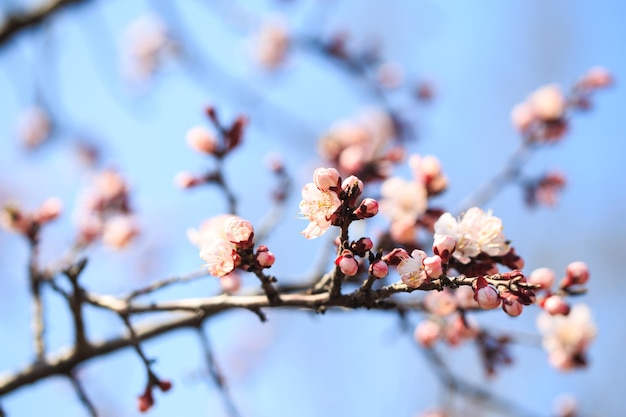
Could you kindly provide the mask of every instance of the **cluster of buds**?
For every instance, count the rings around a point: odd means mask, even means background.
[[[21,234],[27,237],[31,240],[35,241],[41,226],[56,219],[60,214],[62,210],[62,201],[54,196],[45,200],[38,209],[31,213],[25,212],[18,207],[13,205],[7,205],[0,210],[0,225],[7,230]]]
[[[611,74],[603,68],[595,67],[588,71],[575,85],[569,97],[565,96],[560,86],[552,84],[541,87],[535,91],[522,103],[515,106],[511,113],[512,123],[528,142],[554,142],[562,138],[567,131],[568,125],[566,118],[568,110],[587,110],[591,105],[590,96],[595,90],[610,86],[613,82]]]
[[[138,235],[139,231],[130,206],[129,197],[129,188],[123,177],[117,172],[110,168],[99,173],[94,179],[92,187],[83,194],[78,210],[77,220],[79,228],[78,241],[84,245],[94,242],[97,238],[102,238],[102,242],[108,247],[115,249],[121,249],[125,247]]]
[[[308,239],[317,238],[323,234],[333,225],[337,226],[346,225],[353,221],[373,217],[378,213],[378,202],[370,198],[366,198],[359,202],[359,198],[363,190],[363,182],[355,176],[350,176],[343,181],[338,171],[333,168],[317,168],[314,173],[314,182],[305,184],[302,189],[302,199],[299,205],[300,213],[311,222],[302,233]]]
[[[335,166],[344,175],[356,175],[364,181],[383,179],[389,176],[392,166],[403,160],[404,152],[401,148],[388,146],[396,135],[396,128],[392,119],[388,114],[381,111],[370,111],[359,118],[339,121],[332,126],[329,131],[319,139],[318,148],[321,155]]]
[[[205,109],[207,116],[212,123],[218,135],[213,134],[210,130],[203,126],[194,126],[187,131],[186,140],[189,147],[200,154],[213,156],[218,159],[222,159],[241,144],[247,121],[246,116],[239,116],[228,126],[224,125],[220,120],[214,107],[210,106]],[[199,176],[187,171],[182,171],[175,175],[174,182],[177,187],[184,189],[191,188],[203,184],[213,182],[220,181],[219,174],[213,172],[208,174]]]
[[[538,303],[544,311],[551,315],[568,315],[570,311],[570,307],[566,300],[565,296],[580,294],[585,292],[584,286],[587,282],[590,276],[588,268],[584,262],[578,261],[571,263],[567,266],[565,276],[560,280],[557,290],[552,290],[556,282],[556,276],[553,270],[546,268],[539,268],[533,271],[529,277],[529,282],[537,286],[541,294]]]
[[[138,401],[137,405],[139,411],[143,413],[149,411],[155,403],[153,393],[153,389],[156,385],[162,392],[168,392],[172,387],[172,383],[167,380],[160,380],[156,379],[154,382],[150,382],[146,387],[143,393],[138,397]]]
[[[261,245],[254,249],[254,229],[250,222],[234,215],[224,215],[211,219],[204,223],[200,231],[192,231],[189,236],[192,241],[200,246],[200,256],[205,262],[210,274],[220,278],[231,274],[237,268],[248,271],[256,271],[272,267],[275,257],[266,246]],[[236,278],[231,276],[232,280]]]

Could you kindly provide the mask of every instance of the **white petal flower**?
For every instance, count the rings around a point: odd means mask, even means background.
[[[311,222],[302,233],[308,239],[312,239],[321,236],[331,225],[331,217],[334,213],[341,205],[341,201],[336,193],[332,191],[323,191],[318,188],[312,183],[307,183],[302,190],[302,200],[299,206],[301,214]]]
[[[506,242],[506,238],[502,232],[502,223],[501,219],[491,215],[491,211],[486,213],[478,207],[472,207],[458,220],[449,213],[444,213],[434,225],[435,233],[435,238],[439,235],[445,235],[453,237],[456,241],[456,248],[453,256],[462,263],[466,264],[470,262],[472,258],[478,256],[481,252],[491,256],[502,256],[509,252],[510,248]]]
[[[417,249],[412,252],[410,257],[405,258],[398,264],[397,269],[401,276],[402,281],[409,287],[414,288],[418,288],[424,282],[427,280],[427,276],[423,262],[427,255],[424,251],[418,250]]]

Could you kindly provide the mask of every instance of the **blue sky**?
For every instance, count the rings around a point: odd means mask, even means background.
[[[251,121],[245,144],[230,157],[226,168],[229,180],[238,186],[242,215],[255,223],[264,215],[265,198],[274,185],[263,160],[267,153],[282,152],[296,187],[284,220],[266,244],[278,256],[274,271],[283,281],[302,279],[323,242],[306,240],[297,234],[306,224],[297,218],[298,190],[319,163],[314,140],[338,118],[349,117],[375,104],[363,85],[309,52],[296,50],[279,74],[259,73],[248,53],[249,28],[228,24],[226,2],[216,2],[212,10],[202,2],[189,2],[178,10],[194,51],[222,68],[197,75],[180,63],[170,62],[151,88],[139,95],[125,85],[119,74],[119,55],[124,27],[159,3],[100,1],[60,14],[49,29],[54,42],[43,43],[40,32],[25,34],[0,51],[0,199],[14,198],[30,209],[50,195],[60,195],[69,212],[45,233],[43,258],[53,260],[69,242],[72,205],[89,174],[74,160],[71,132],[81,131],[102,146],[104,165],[118,168],[131,182],[135,207],[143,227],[142,239],[127,253],[113,253],[100,248],[93,250],[84,283],[98,292],[121,293],[153,278],[194,270],[200,266],[196,249],[186,241],[185,230],[226,209],[217,191],[210,189],[183,192],[172,186],[172,178],[181,168],[199,171],[211,163],[187,148],[183,138],[188,127],[206,122],[201,109],[213,102],[226,119],[247,112]],[[509,122],[509,110],[540,85],[553,82],[568,86],[593,65],[602,65],[615,73],[617,85],[595,96],[593,111],[575,117],[567,139],[536,154],[526,168],[529,176],[557,166],[568,175],[568,185],[559,205],[552,209],[526,210],[518,188],[507,188],[488,204],[503,221],[506,234],[526,260],[528,271],[546,265],[561,274],[568,262],[583,259],[591,269],[590,293],[580,300],[590,305],[600,331],[590,354],[591,368],[565,375],[548,368],[542,351],[524,346],[514,349],[516,364],[485,385],[545,416],[556,396],[567,391],[578,396],[587,415],[619,415],[626,368],[620,359],[626,335],[619,318],[623,290],[621,237],[626,229],[622,217],[626,213],[622,79],[626,73],[626,57],[622,52],[624,6],[618,1],[435,2],[431,1],[321,1],[317,2],[237,2],[253,24],[263,16],[281,14],[296,33],[329,32],[348,27],[357,43],[379,38],[385,57],[403,65],[409,74],[434,80],[438,94],[435,102],[418,112],[420,141],[411,145],[412,152],[438,155],[450,180],[450,190],[437,201],[452,210],[466,195],[500,169],[519,141]],[[364,312],[344,312],[315,316],[301,312],[269,312],[270,323],[262,324],[252,314],[232,312],[208,323],[207,327],[236,402],[245,416],[391,415],[410,416],[437,403],[441,393],[431,372],[394,316]],[[175,381],[173,391],[159,396],[151,415],[225,416],[216,389],[195,376],[203,361],[193,333],[181,332],[146,344],[147,354],[158,359],[156,372]],[[0,370],[14,369],[30,359],[29,322],[25,277],[26,247],[16,236],[0,232],[1,290],[3,294],[0,325],[5,354],[0,355]],[[82,373],[95,404],[113,415],[136,415],[135,400],[144,383],[144,373],[134,353],[127,350],[87,364]],[[40,80],[44,95],[64,125],[73,126],[33,153],[23,152],[15,137],[15,122],[20,112],[34,100],[33,76]],[[44,404],[50,415],[85,416],[66,380],[55,379],[16,392],[1,402],[10,416],[37,415]],[[533,330],[537,309],[532,308],[516,321],[494,311],[479,318],[497,329]],[[57,349],[71,340],[62,306],[51,297],[50,345]],[[475,354],[470,348],[446,352],[455,368],[469,379],[482,380]],[[93,335],[115,334],[120,328],[115,318],[91,311]],[[207,280],[175,290],[169,296],[197,296],[217,289]],[[331,12],[320,20],[310,18],[315,3],[327,4]],[[242,98],[232,80],[255,90],[261,99]],[[282,111],[293,114],[299,122],[285,123]]]

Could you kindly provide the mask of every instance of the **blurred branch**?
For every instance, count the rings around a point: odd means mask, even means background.
[[[198,327],[197,331],[204,355],[208,371],[219,391],[221,395],[229,416],[233,417],[237,417],[241,415],[238,410],[229,391],[224,377],[219,368],[215,359],[207,333],[203,331],[202,327]]]
[[[58,12],[70,6],[85,3],[90,0],[50,0],[39,5],[25,12],[9,13],[0,27],[0,46],[8,43],[17,35],[21,32],[30,28],[36,27],[55,15]]]
[[[72,385],[78,396],[81,404],[87,409],[89,416],[96,417],[98,414],[95,407],[87,395],[81,383],[75,374],[69,372],[68,377]]]

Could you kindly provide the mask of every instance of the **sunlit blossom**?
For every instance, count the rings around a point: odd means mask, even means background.
[[[322,191],[312,183],[307,183],[302,190],[302,200],[299,205],[301,214],[311,222],[302,233],[308,239],[312,239],[320,236],[326,232],[331,226],[331,216],[341,205],[341,201],[336,193],[332,191]]]
[[[406,257],[398,264],[397,269],[401,276],[402,281],[409,287],[413,288],[417,288],[428,279],[423,262],[426,257],[426,252],[417,249],[412,252],[410,257]]]

